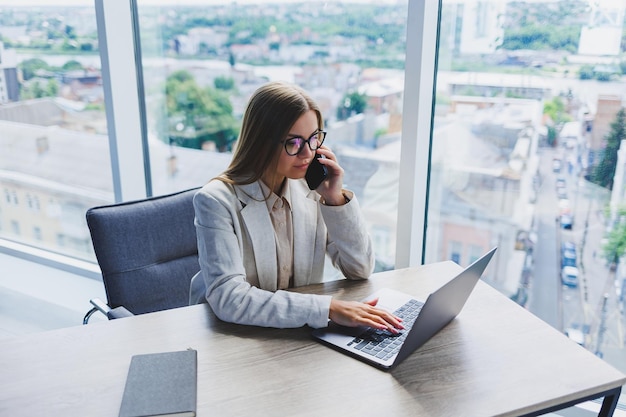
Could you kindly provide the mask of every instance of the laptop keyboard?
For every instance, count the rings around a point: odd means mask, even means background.
[[[354,348],[379,359],[386,360],[395,355],[400,349],[407,335],[424,304],[425,303],[415,300],[410,300],[392,313],[402,319],[402,323],[405,329],[397,334],[394,334],[387,330],[382,330],[370,328],[360,335],[352,340],[348,345],[349,346],[356,344]]]

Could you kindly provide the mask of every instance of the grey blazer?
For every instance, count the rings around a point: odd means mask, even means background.
[[[191,281],[190,304],[208,302],[217,316],[225,321],[243,324],[282,328],[303,326],[324,327],[328,324],[330,297],[277,290],[277,257],[272,224],[259,182],[241,186],[232,186],[214,179],[197,192],[193,200],[201,271]],[[319,203],[319,194],[309,190],[304,180],[288,180],[291,194],[294,248],[294,286],[300,286],[322,282],[326,254],[347,279],[367,279],[373,271],[374,261],[372,246],[358,203],[350,191],[345,193],[352,199],[343,206],[327,206]]]

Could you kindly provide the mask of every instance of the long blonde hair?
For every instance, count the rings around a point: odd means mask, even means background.
[[[269,170],[276,170],[280,153],[284,151],[281,143],[287,136],[291,128],[300,117],[308,111],[313,110],[317,116],[319,129],[323,129],[323,119],[318,105],[303,89],[296,85],[283,82],[270,82],[257,89],[250,98],[243,118],[241,131],[229,167],[216,178],[226,183],[242,185],[249,184],[258,180]],[[272,189],[275,184],[266,184]]]

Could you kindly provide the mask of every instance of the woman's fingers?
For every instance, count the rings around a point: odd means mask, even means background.
[[[370,325],[370,327],[375,327],[381,329],[387,329],[393,333],[397,333],[397,329],[404,329],[404,327],[401,323],[401,319],[400,319],[389,313],[384,310],[378,309],[370,313],[370,316],[364,319],[369,320],[375,325]]]
[[[368,301],[364,303],[359,302],[335,300],[331,300],[330,319],[341,325],[350,326],[365,326],[380,329],[387,329],[393,333],[397,333],[398,329],[403,329],[402,320],[390,313],[382,309],[376,308],[377,299]]]

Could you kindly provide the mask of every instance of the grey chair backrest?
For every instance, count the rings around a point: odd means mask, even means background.
[[[107,304],[112,308],[123,306],[135,315],[179,307],[188,305],[190,280],[200,270],[198,259],[196,233],[194,223],[194,212],[192,200],[197,188],[147,199],[91,208],[85,213],[96,257],[101,269],[107,298]]]

